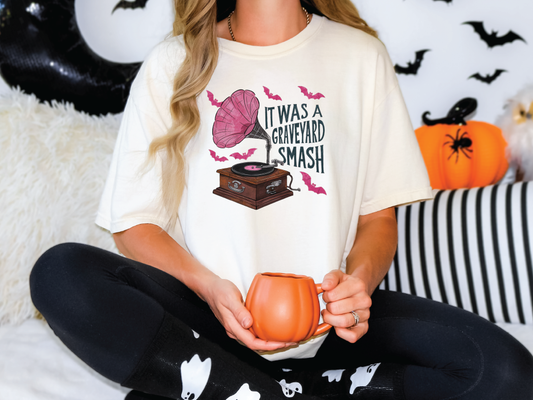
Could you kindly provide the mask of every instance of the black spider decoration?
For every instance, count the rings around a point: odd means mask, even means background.
[[[458,162],[459,154],[460,150],[468,159],[472,159],[471,158],[468,153],[473,153],[473,150],[469,148],[472,146],[472,140],[466,136],[469,132],[464,132],[459,136],[461,130],[460,127],[457,131],[455,138],[447,133],[446,137],[452,139],[444,143],[444,145],[450,144],[450,148],[453,150],[448,158],[448,161],[456,153],[456,163]]]

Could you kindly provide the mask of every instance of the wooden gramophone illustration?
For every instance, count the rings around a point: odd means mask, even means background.
[[[262,127],[257,119],[259,107],[259,101],[252,90],[236,90],[231,96],[224,100],[216,114],[212,130],[214,143],[220,148],[232,148],[245,139],[261,139],[266,141],[266,162],[241,162],[229,168],[217,170],[220,175],[220,186],[212,192],[217,195],[254,209],[258,209],[293,195],[292,191],[297,189],[292,189],[287,183],[287,176],[293,176],[287,171],[275,167],[284,163],[275,159],[270,162],[271,138]]]

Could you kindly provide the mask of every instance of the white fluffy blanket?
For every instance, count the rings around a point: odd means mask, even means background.
[[[85,365],[62,344],[42,320],[30,319],[17,326],[7,324],[0,328],[0,399],[5,400],[123,400],[128,390],[102,377]]]
[[[35,314],[29,295],[28,276],[36,260],[45,250],[58,243],[69,241],[83,242],[116,251],[111,235],[94,224],[97,207],[107,174],[121,115],[94,117],[75,111],[71,105],[39,103],[35,97],[14,90],[0,97],[0,208],[2,214],[0,225],[0,325],[19,323]]]

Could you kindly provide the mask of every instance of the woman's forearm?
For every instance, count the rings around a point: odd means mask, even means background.
[[[174,239],[158,226],[151,224],[141,224],[124,231],[112,235],[120,252],[129,258],[152,266],[162,270],[173,276],[182,282],[192,290],[200,297],[205,300],[206,297],[204,292],[211,282],[220,278],[205,267],[177,243]]]
[[[249,330],[253,320],[251,314],[244,306],[241,292],[235,285],[228,280],[222,279],[205,267],[185,250],[160,227],[150,224],[142,224],[113,235],[118,248],[127,257],[163,270],[182,282],[192,290],[207,303],[230,337],[238,340],[252,350],[273,351],[292,345],[291,343],[267,342],[258,338]]]
[[[334,326],[338,336],[352,343],[360,339],[367,331],[369,326],[370,308],[372,303],[371,295],[378,286],[389,269],[397,243],[397,228],[394,208],[389,208],[371,214],[360,216],[355,240],[346,262],[346,273],[339,270],[333,270],[325,276],[322,285],[324,292],[323,298],[327,305],[323,313],[324,321]]]
[[[352,248],[347,258],[347,264],[346,273],[357,277],[367,284],[367,290],[369,294],[373,293],[383,279],[390,267],[397,245],[397,226],[394,208],[390,208],[367,215],[362,215],[359,220],[357,235]]]

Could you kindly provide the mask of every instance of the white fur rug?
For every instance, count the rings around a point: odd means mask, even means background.
[[[111,235],[94,225],[94,219],[106,177],[121,117],[121,115],[94,117],[75,111],[71,105],[39,103],[35,97],[14,90],[0,96],[0,208],[2,215],[0,219],[0,230],[2,238],[0,242],[0,325],[19,323],[36,314],[29,295],[28,279],[32,266],[40,255],[53,245],[68,241],[81,242],[116,251]]]

